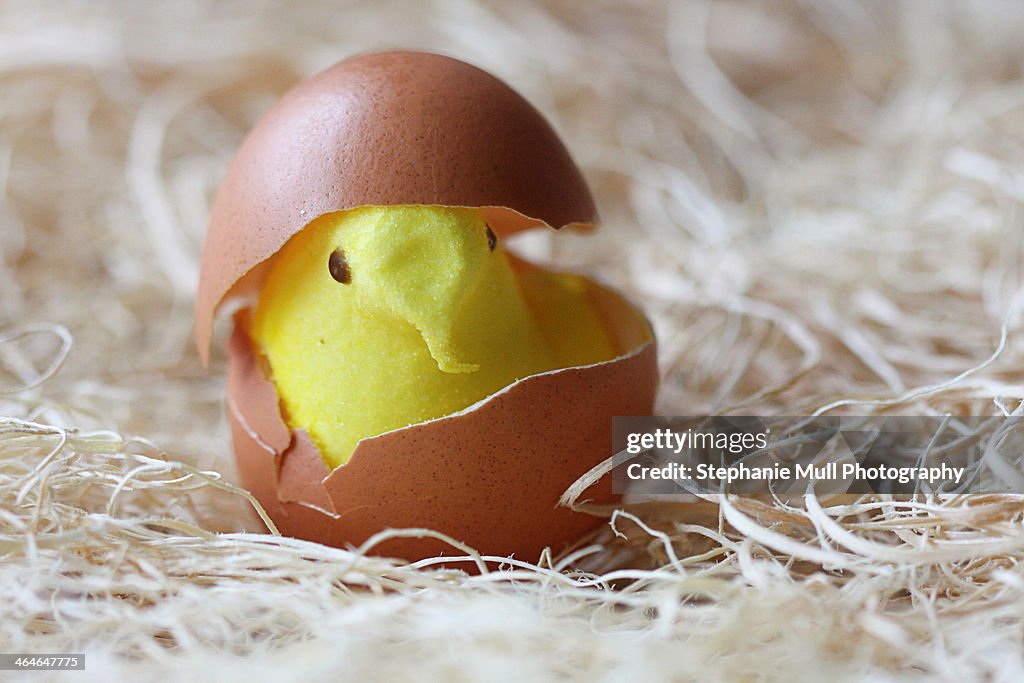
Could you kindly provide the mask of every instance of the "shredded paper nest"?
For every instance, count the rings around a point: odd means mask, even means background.
[[[223,409],[224,352],[204,372],[190,340],[198,258],[213,192],[247,129],[290,85],[347,55],[391,46],[433,49],[476,63],[514,85],[555,123],[592,184],[604,221],[595,236],[536,234],[519,239],[519,249],[533,259],[587,272],[621,289],[647,310],[657,330],[663,381],[657,409],[662,414],[1020,415],[1022,408],[1022,196],[1024,192],[1024,6],[1003,2],[848,0],[523,3],[428,2],[44,3],[12,0],[0,6],[0,626],[0,653],[87,652],[86,672],[24,674],[24,680],[326,681],[347,680],[883,681],[1024,679],[1024,496],[1004,495],[843,500],[808,498],[799,505],[710,497],[703,504],[628,501],[595,536],[569,557],[518,558],[499,570],[469,576],[428,562],[415,566],[265,534],[255,503],[237,484]],[[1020,453],[1002,452],[1001,459],[1019,468]]]

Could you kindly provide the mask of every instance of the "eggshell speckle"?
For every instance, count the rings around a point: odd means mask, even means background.
[[[484,210],[490,225],[499,236],[535,225],[591,225],[596,217],[593,200],[581,174],[550,125],[529,103],[499,79],[463,62],[439,55],[415,52],[387,52],[347,59],[299,84],[263,117],[240,148],[215,199],[203,254],[196,312],[196,341],[205,363],[215,314],[224,297],[249,294],[258,289],[264,263],[294,234],[322,214],[361,206],[410,204],[478,207]]]

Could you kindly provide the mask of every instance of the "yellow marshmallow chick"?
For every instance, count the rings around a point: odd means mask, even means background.
[[[331,469],[346,462],[361,439],[458,412],[523,377],[554,369],[594,363],[615,358],[616,350],[598,313],[589,302],[587,281],[583,277],[547,272],[510,257],[476,209],[429,206],[362,207],[319,217],[292,238],[275,257],[256,308],[251,333],[267,361],[289,426],[307,431]]]

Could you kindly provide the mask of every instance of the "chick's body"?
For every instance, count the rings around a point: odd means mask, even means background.
[[[330,468],[346,462],[360,439],[462,410],[522,377],[557,368],[599,362],[616,354],[596,311],[587,302],[583,279],[514,265],[476,210],[425,206],[363,207],[321,217],[291,239],[276,257],[256,308],[252,332],[271,369],[288,425],[308,431]]]

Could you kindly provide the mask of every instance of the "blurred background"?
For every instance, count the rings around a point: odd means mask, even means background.
[[[349,55],[396,47],[438,51],[473,63],[508,81],[552,121],[593,187],[603,223],[593,236],[543,233],[521,237],[517,247],[535,260],[589,272],[624,291],[646,309],[655,324],[664,379],[657,409],[663,414],[799,414],[821,411],[994,415],[1015,410],[1024,394],[1021,378],[1021,200],[1024,195],[1024,5],[992,0],[702,0],[287,2],[126,1],[53,2],[0,1],[0,415],[123,433],[163,456],[234,476],[223,412],[224,357],[218,346],[210,371],[201,368],[192,341],[192,314],[200,253],[212,196],[247,130],[291,85]],[[201,527],[221,532],[259,528],[243,499],[187,510]],[[768,599],[790,570],[755,581],[731,564],[741,585],[757,585],[730,624],[781,609]],[[905,642],[880,629],[868,658],[914,658]],[[843,643],[858,638],[823,620],[804,633]],[[872,584],[875,597],[903,590]],[[966,670],[980,662],[961,652]]]
[[[369,50],[403,47],[440,51],[474,63],[510,82],[551,119],[592,183],[605,223],[595,239],[533,235],[521,246],[531,257],[594,272],[648,306],[660,331],[666,379],[663,408],[724,409],[799,379],[803,395],[784,399],[786,408],[807,408],[850,393],[897,390],[953,375],[992,350],[1014,288],[1006,269],[1016,257],[1021,51],[1016,43],[1024,13],[1005,3],[788,1],[507,3],[467,2],[30,2],[6,1],[0,9],[0,324],[59,323],[72,332],[76,346],[49,392],[130,432],[151,434],[173,451],[213,456],[223,448],[207,441],[219,418],[220,376],[201,373],[189,338],[197,265],[212,195],[246,131],[290,85],[346,56]],[[58,338],[43,333],[3,347],[8,367],[47,367]],[[949,293],[937,310],[957,331],[934,339],[933,292]]]
[[[683,2],[250,2],[7,2],[0,9],[0,327],[19,336],[0,345],[5,391],[33,383],[57,361],[67,358],[58,374],[6,412],[143,436],[185,461],[231,473],[222,408],[223,356],[204,372],[192,344],[192,312],[201,247],[213,194],[246,131],[291,85],[350,54],[397,47],[434,50],[470,61],[508,81],[549,117],[591,182],[604,223],[595,236],[540,233],[520,238],[518,247],[533,259],[588,272],[623,290],[647,309],[657,328],[664,379],[659,409],[664,415],[733,410],[803,413],[838,402],[884,400],[947,381],[985,361],[1019,313],[1022,51],[1018,42],[1024,11],[1000,2],[687,1]],[[1012,336],[985,378],[930,400],[898,401],[903,412],[991,412],[993,398],[1016,396],[1020,349]]]

